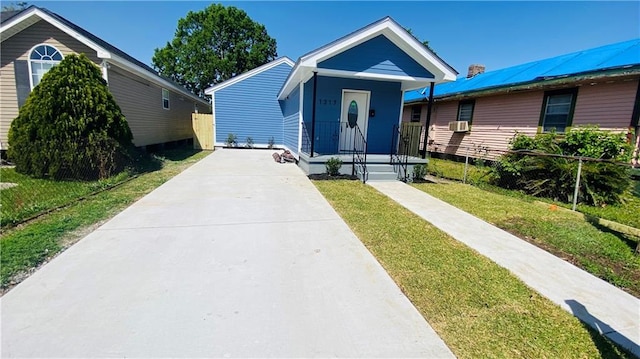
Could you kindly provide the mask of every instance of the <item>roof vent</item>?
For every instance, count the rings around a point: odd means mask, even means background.
[[[481,74],[485,72],[485,66],[480,64],[471,64],[468,69],[468,71],[467,78],[471,78],[479,74]]]

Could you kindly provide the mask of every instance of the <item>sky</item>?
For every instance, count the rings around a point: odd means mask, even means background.
[[[470,64],[484,64],[488,71],[640,37],[640,2],[578,2],[574,1],[556,2],[509,2],[409,1],[346,1],[340,2],[316,1],[232,1],[221,3],[242,9],[255,21],[264,25],[270,36],[276,39],[278,56],[287,56],[295,60],[306,53],[386,16],[390,16],[404,27],[409,28],[420,40],[428,40],[436,53],[464,76]],[[191,11],[201,11],[209,5],[209,1],[29,1],[28,3],[49,9],[150,66],[155,49],[162,47],[173,38],[178,20]]]

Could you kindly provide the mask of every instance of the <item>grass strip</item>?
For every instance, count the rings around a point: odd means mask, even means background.
[[[501,194],[486,191],[476,187],[457,183],[448,184],[415,184],[414,187],[516,235],[566,260],[640,298],[640,256],[633,254],[638,242],[633,237],[618,233],[589,220],[579,213],[563,210],[548,204],[543,204]]]
[[[591,206],[584,204],[578,204],[577,209],[581,213],[626,225],[638,229],[640,229],[640,196],[640,181],[633,180],[629,189],[622,197],[623,203],[614,205],[600,206]],[[484,163],[481,161],[473,161],[470,159],[467,176],[467,183],[477,186],[485,190],[518,198],[528,198],[530,201],[539,200],[555,204],[567,208],[571,208],[572,204],[527,195],[519,191],[510,190],[502,188],[489,184],[490,178],[490,167],[485,165],[474,165],[473,162]],[[463,181],[465,163],[435,158],[431,158],[428,165],[427,172],[434,176],[459,181]]]
[[[57,211],[54,211],[26,224],[4,232],[0,238],[0,288],[3,292],[21,281],[39,266],[76,241],[80,239],[98,223],[112,217],[134,202],[207,155],[209,152],[198,152],[191,150],[176,150],[165,153],[161,158],[163,165],[161,169],[141,174],[136,178],[110,190],[104,191]]]
[[[541,358],[607,358],[632,357],[607,339],[527,286],[506,270],[457,241],[370,187],[357,182],[345,181],[315,181],[315,185],[382,265],[416,307],[459,358],[503,358],[518,357]]]

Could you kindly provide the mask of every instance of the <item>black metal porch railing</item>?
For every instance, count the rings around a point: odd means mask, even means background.
[[[423,128],[420,124],[415,123],[404,123],[401,125],[394,125],[390,149],[390,164],[396,167],[398,175],[400,180],[407,182],[409,177],[408,170],[408,159],[412,156],[418,157],[419,155],[420,141]]]
[[[353,146],[353,164],[352,175],[360,174],[362,182],[364,183],[368,180],[367,159],[367,143],[366,139],[364,135],[357,124],[354,128],[355,132]]]
[[[311,131],[311,124],[305,121],[302,126],[302,144],[301,148],[303,152],[309,154],[311,157],[319,155],[348,155],[353,154],[354,142],[356,138],[356,131],[349,127],[347,122],[341,122],[335,121],[316,121],[315,127],[315,131]],[[311,141],[311,133],[314,132],[315,138],[312,150]],[[313,149],[313,155],[311,152]]]

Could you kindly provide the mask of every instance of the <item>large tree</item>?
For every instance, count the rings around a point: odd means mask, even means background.
[[[231,6],[227,7],[220,4],[213,4],[201,11],[188,13],[186,17],[179,20],[174,39],[163,48],[156,49],[152,60],[153,66],[160,74],[181,84],[197,95],[204,97],[204,90],[208,87],[264,64],[276,58],[276,40],[270,37],[263,25],[253,21],[244,11]]]

